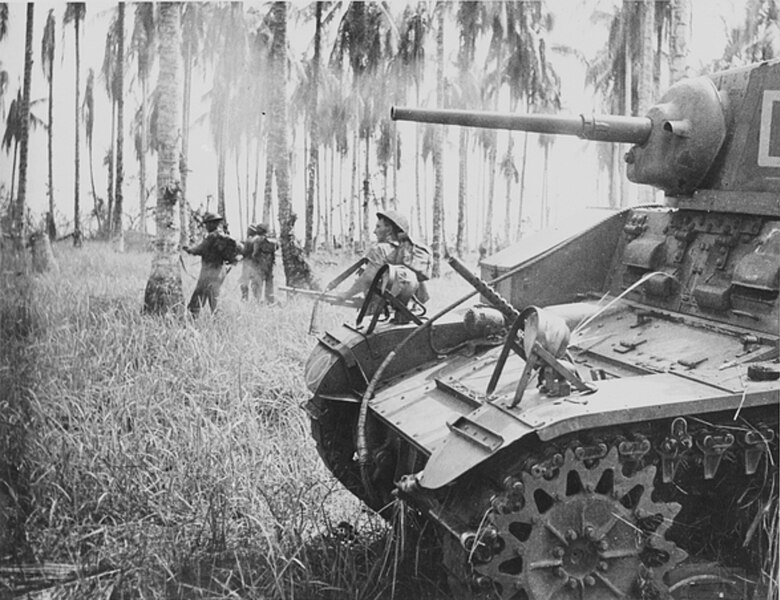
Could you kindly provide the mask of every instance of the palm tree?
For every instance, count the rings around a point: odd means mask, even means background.
[[[675,83],[688,75],[688,56],[691,33],[691,0],[671,0],[671,6],[670,57],[670,75],[671,83]]]
[[[276,85],[271,87],[270,104],[269,151],[268,158],[275,176],[278,199],[278,216],[280,227],[280,244],[286,280],[289,286],[313,288],[317,285],[310,268],[303,255],[302,249],[296,242],[293,229],[296,218],[292,211],[290,192],[290,168],[288,154],[287,107],[285,89],[285,85]],[[277,1],[272,4],[270,15],[270,24],[272,35],[270,59],[273,76],[272,81],[286,82],[288,77],[287,54],[287,2]]]
[[[780,56],[780,9],[776,0],[751,0],[746,7],[744,24],[730,31],[728,43],[722,57],[712,65],[712,70],[720,70],[762,60],[766,60]]]
[[[74,22],[76,68],[75,68],[75,140],[74,160],[75,166],[74,189],[74,230],[73,234],[74,246],[81,247],[82,243],[82,237],[80,217],[80,136],[79,117],[80,95],[80,22],[84,19],[86,12],[86,4],[82,2],[68,2],[64,18],[64,24]]]
[[[192,72],[195,64],[201,53],[203,42],[205,38],[205,5],[193,2],[187,2],[183,10],[181,23],[183,44],[182,43],[184,87],[183,94],[182,121],[182,147],[180,164],[182,200],[180,207],[180,243],[183,245],[187,243],[189,238],[189,201],[187,190],[190,120],[190,110],[192,83]]]
[[[53,69],[55,46],[55,24],[54,9],[50,9],[47,18],[41,44],[41,62],[43,73],[48,85],[48,101],[47,154],[48,172],[47,189],[49,201],[49,223],[54,223],[54,203],[53,166],[53,116],[54,94],[54,73]],[[49,234],[56,238],[56,231],[50,227]]]
[[[116,99],[117,109],[116,169],[115,205],[114,218],[111,229],[114,236],[118,238],[120,250],[123,250],[123,227],[122,223],[123,213],[123,187],[124,173],[123,156],[124,134],[124,61],[125,2],[119,2],[118,8],[116,72],[116,79],[117,95]]]
[[[178,219],[175,210],[176,203],[182,201],[180,183],[179,156],[181,146],[179,132],[181,121],[182,92],[180,79],[181,65],[181,3],[160,3],[159,10],[158,32],[160,41],[159,70],[157,88],[157,134],[158,150],[156,222],[156,241],[151,273],[144,293],[144,311],[153,314],[162,314],[171,311],[180,311],[183,306],[181,275],[178,262]]]
[[[420,96],[423,74],[426,38],[431,26],[429,14],[425,3],[419,2],[413,7],[407,6],[403,12],[397,55],[406,73],[410,73],[415,92],[415,104],[420,107],[421,101]],[[415,208],[414,213],[417,223],[417,232],[421,239],[427,239],[427,234],[424,230],[424,221],[422,213],[420,174],[420,164],[422,137],[421,127],[415,129]]]
[[[17,92],[17,97],[11,103],[6,119],[6,126],[2,141],[2,148],[8,153],[13,146],[13,154],[11,180],[11,185],[8,197],[13,198],[16,181],[17,162],[19,145],[21,140],[22,132],[21,107],[22,107],[22,92],[20,88]]]
[[[211,99],[209,118],[213,142],[217,155],[217,211],[225,217],[226,164],[229,152],[240,142],[230,134],[237,128],[235,116],[237,105],[236,98],[240,85],[240,78],[246,64],[247,46],[245,25],[241,3],[217,4],[207,40],[206,54],[216,57],[212,87],[209,93]]]
[[[377,109],[382,99],[378,97],[378,87],[377,74],[379,67],[390,53],[387,48],[391,36],[389,31],[391,25],[384,7],[379,3],[350,2],[339,24],[332,55],[338,69],[347,60],[353,77],[353,87],[355,91],[356,113],[358,117],[358,133],[365,145],[365,165],[363,183],[363,200],[362,239],[367,242],[369,233],[370,185],[370,141],[377,126],[379,115]]]
[[[120,142],[123,137],[123,71],[124,39],[124,3],[119,3],[119,8],[112,21],[106,36],[105,52],[102,67],[102,72],[106,86],[107,94],[112,103],[111,142],[108,154],[108,234],[112,236],[121,235],[122,203],[121,187],[122,183],[122,148]]]
[[[436,127],[434,131],[433,163],[434,171],[434,191],[432,221],[433,231],[431,240],[433,262],[432,267],[432,277],[438,277],[440,273],[441,247],[444,242],[443,219],[443,141],[444,133],[442,127]],[[434,10],[437,24],[436,31],[436,106],[445,106],[444,93],[444,18],[445,2],[437,1]]]
[[[322,27],[322,2],[316,2],[315,9],[315,24],[314,49],[311,67],[311,90],[309,100],[309,156],[307,168],[307,191],[305,213],[305,229],[304,248],[307,253],[314,249],[312,245],[315,184],[315,178],[319,168],[319,149],[320,141],[317,115]]]
[[[5,118],[5,97],[8,87],[8,73],[5,69],[0,69],[0,117]],[[0,3],[0,41],[4,39],[7,34],[7,27],[9,15],[8,10],[8,4],[3,2],[4,3]]]
[[[137,155],[139,162],[139,227],[142,234],[147,232],[146,218],[146,201],[147,197],[146,180],[146,157],[149,149],[147,118],[148,82],[155,54],[155,38],[154,5],[150,2],[140,2],[136,4],[135,11],[131,50],[137,57],[137,72],[141,87],[141,102],[139,110],[138,128],[139,138],[137,148]]]
[[[99,232],[104,232],[106,225],[104,221],[104,209],[102,201],[97,196],[94,179],[93,145],[94,137],[93,135],[95,118],[94,109],[94,70],[90,67],[88,74],[85,90],[83,109],[83,118],[85,123],[86,139],[88,148],[91,192],[93,197],[93,213],[96,218]]]
[[[19,186],[15,211],[14,228],[15,226],[14,237],[18,251],[23,248],[24,239],[25,219],[26,181],[28,157],[28,147],[30,120],[30,92],[32,72],[34,12],[34,3],[28,2],[27,6],[26,25],[23,93],[20,111],[21,134],[19,158]]]
[[[629,4],[625,3],[613,14],[597,11],[590,18],[593,23],[606,23],[609,30],[607,43],[590,62],[586,74],[586,81],[601,95],[604,111],[610,114],[633,115],[632,103],[633,91],[632,79],[633,63],[638,52],[636,45],[637,36],[631,34],[638,27],[637,11]],[[614,208],[623,204],[623,192],[625,167],[621,155],[626,151],[617,144],[610,144],[597,147],[600,162],[609,174],[609,206]]]
[[[483,20],[484,10],[481,2],[475,1],[461,1],[456,12],[456,20],[459,32],[459,42],[457,62],[458,66],[458,78],[454,88],[457,98],[457,105],[462,108],[474,108],[477,104],[479,92],[475,84],[475,80],[471,72],[474,61],[476,46],[476,40],[483,27]],[[463,256],[466,224],[466,203],[468,164],[467,159],[469,136],[469,128],[460,128],[459,137],[459,151],[458,212],[455,251],[458,256]]]

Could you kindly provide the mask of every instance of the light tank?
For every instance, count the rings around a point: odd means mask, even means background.
[[[464,297],[436,314],[378,321],[362,310],[358,321],[322,334],[305,367],[313,436],[324,463],[349,490],[378,512],[400,498],[433,524],[441,540],[442,559],[454,597],[535,600],[777,598],[778,485],[780,226],[780,61],[771,61],[675,83],[645,117],[511,115],[462,111],[393,108],[393,119],[573,135],[600,141],[634,144],[626,155],[628,179],[663,190],[665,204],[627,208],[564,240],[525,240],[482,261],[480,278],[452,257],[449,264],[470,281],[483,302],[466,308]],[[368,294],[393,306],[393,299],[376,284]]]

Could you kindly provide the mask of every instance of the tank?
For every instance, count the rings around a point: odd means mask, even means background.
[[[780,61],[771,61],[675,83],[645,117],[512,115],[463,111],[393,108],[397,120],[554,133],[633,145],[626,155],[628,179],[663,190],[665,203],[623,209],[570,236],[529,238],[482,261],[479,275],[451,257],[449,263],[475,290],[434,314],[378,319],[363,310],[357,320],[321,335],[304,368],[311,397],[306,404],[320,456],[335,476],[368,506],[384,514],[393,502],[403,502],[435,529],[453,597],[527,600],[777,598],[778,556],[778,479],[780,228]],[[394,310],[394,300],[374,284],[368,295]]]

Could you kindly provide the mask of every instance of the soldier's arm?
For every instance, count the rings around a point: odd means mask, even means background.
[[[209,244],[209,234],[204,239],[194,246],[190,247],[183,247],[183,250],[192,255],[202,256],[205,250]]]

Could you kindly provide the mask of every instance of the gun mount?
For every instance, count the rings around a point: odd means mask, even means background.
[[[481,280],[456,261],[450,263],[493,308],[478,305],[456,315],[457,302],[418,325],[385,323],[373,329],[345,326],[321,336],[306,365],[312,433],[324,463],[346,487],[379,513],[396,498],[403,499],[437,530],[453,597],[463,600],[723,599],[752,600],[777,597],[777,518],[780,409],[780,61],[771,61],[677,83],[642,117],[571,117],[393,109],[394,119],[561,134],[633,145],[626,155],[628,179],[663,189],[666,205],[629,207],[570,237],[554,239],[548,231],[481,260]]]

